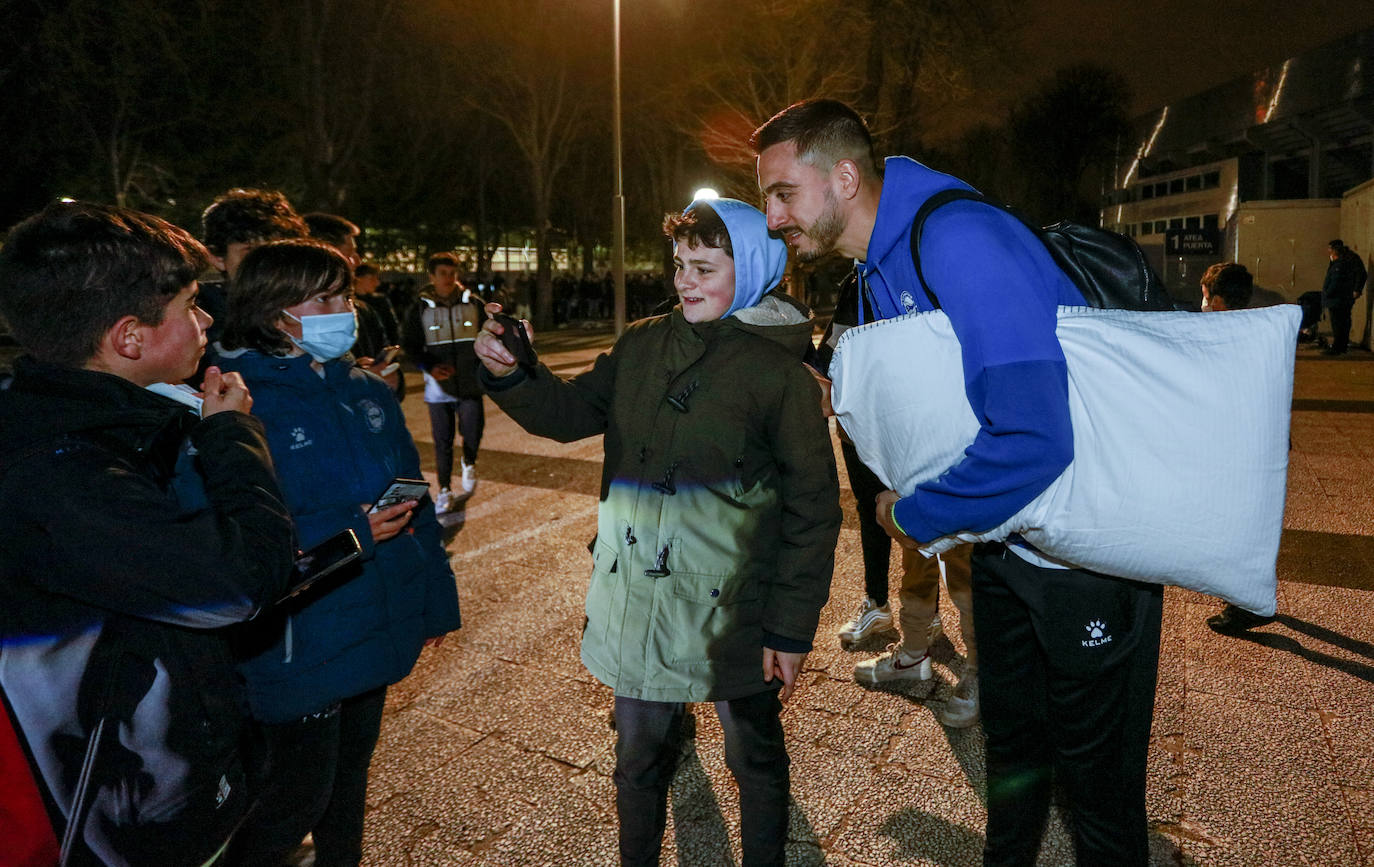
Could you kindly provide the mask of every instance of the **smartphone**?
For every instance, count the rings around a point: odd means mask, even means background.
[[[295,576],[285,595],[278,602],[284,602],[301,593],[323,578],[357,559],[362,551],[357,537],[352,529],[346,529],[315,546],[299,554],[295,561]]]
[[[414,479],[396,478],[388,486],[376,499],[368,513],[374,513],[399,503],[411,500],[419,500],[429,492],[428,482],[422,479]]]
[[[385,368],[392,363],[400,352],[401,347],[397,345],[390,345],[382,348],[378,355],[374,360],[372,367],[375,369]]]
[[[393,362],[388,364],[380,370],[376,371],[376,375],[384,378],[396,372],[400,367],[399,363]]]
[[[519,365],[527,370],[533,368],[536,362],[536,357],[527,333],[522,323],[518,319],[503,313],[496,313],[491,316],[503,326],[503,332],[499,337],[506,348],[514,357]]]

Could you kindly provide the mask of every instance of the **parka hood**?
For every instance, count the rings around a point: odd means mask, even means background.
[[[700,207],[710,208],[720,217],[730,235],[735,271],[735,297],[722,318],[728,317],[742,309],[754,306],[764,295],[780,283],[786,268],[787,256],[786,244],[780,239],[769,236],[765,214],[748,204],[735,199],[719,198],[694,200],[685,211]]]

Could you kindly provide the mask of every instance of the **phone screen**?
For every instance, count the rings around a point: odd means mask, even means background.
[[[428,491],[428,483],[422,479],[411,479],[397,478],[390,483],[387,488],[376,500],[368,513],[374,513],[396,504],[410,500],[420,500]]]
[[[289,599],[305,590],[327,575],[350,563],[361,555],[361,548],[356,535],[352,529],[346,529],[302,553],[295,560],[295,578],[280,602]]]

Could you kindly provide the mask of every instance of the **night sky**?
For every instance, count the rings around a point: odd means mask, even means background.
[[[977,105],[950,115],[952,128],[974,120],[998,120],[1002,106],[1057,68],[1074,62],[1089,61],[1115,68],[1127,77],[1134,94],[1133,113],[1137,115],[1374,25],[1374,3],[1355,0],[1253,0],[1226,2],[1202,0],[1108,0],[1023,0],[1024,26],[1011,36],[1009,55],[1016,63],[986,70]]]

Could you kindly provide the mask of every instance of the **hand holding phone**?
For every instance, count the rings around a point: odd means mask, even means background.
[[[536,357],[528,335],[521,321],[505,313],[491,314],[491,318],[501,325],[503,329],[502,333],[499,337],[503,345],[514,358],[519,366],[528,370],[533,368],[536,363]]]
[[[401,349],[400,345],[388,345],[383,348],[373,362],[373,368],[385,368],[395,360]]]
[[[409,501],[418,501],[428,493],[428,482],[422,479],[397,478],[388,484],[387,488],[378,496],[368,512],[372,514],[399,503]]]

